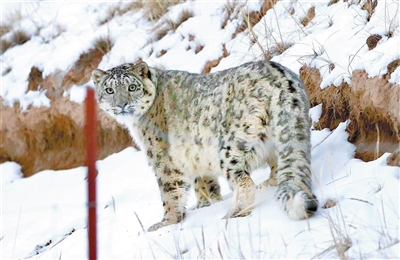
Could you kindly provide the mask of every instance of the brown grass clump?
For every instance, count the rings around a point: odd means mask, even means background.
[[[126,13],[130,11],[136,11],[142,8],[143,8],[144,4],[142,1],[132,1],[127,3],[121,2],[115,5],[110,6],[107,10],[107,16],[99,20],[97,24],[102,25],[112,20],[114,17],[121,16]]]
[[[400,167],[400,147],[398,147],[396,151],[395,151],[388,157],[386,161],[388,165],[393,166],[395,166]]]
[[[244,22],[241,26],[240,25],[235,33],[233,38],[239,33],[245,31],[246,29],[250,29],[249,30],[257,24],[267,12],[268,10],[272,9],[278,0],[264,0],[264,1],[261,7],[260,11],[254,11],[249,13],[243,14]]]
[[[339,0],[330,0],[330,3],[329,1],[328,6],[330,6],[339,2]]]
[[[366,10],[368,13],[367,21],[370,21],[371,18],[378,3],[378,1],[376,0],[367,0],[361,8],[362,10]]]
[[[95,39],[93,44],[95,49],[99,50],[104,55],[108,53],[111,49],[112,48],[114,43],[112,39],[108,36],[103,36]]]
[[[98,64],[101,62],[102,58],[105,54],[109,52],[112,47],[113,43],[110,38],[106,37],[102,37],[95,40],[93,49],[91,49],[85,53],[81,54],[78,60],[70,70],[66,74],[63,79],[62,83],[62,87],[66,89],[73,85],[80,85],[84,84],[90,80],[91,74],[92,71],[97,68]]]
[[[153,37],[150,41],[155,42],[161,39],[168,34],[169,31],[175,32],[179,26],[190,18],[194,15],[192,11],[187,10],[183,10],[179,15],[176,21],[169,19],[165,21],[159,23],[152,29]]]
[[[222,59],[230,55],[226,49],[225,43],[223,46],[223,55],[217,59],[216,60],[208,61],[205,65],[205,66],[202,71],[202,73],[209,73],[213,67],[216,67]]]
[[[315,8],[314,6],[310,8],[307,12],[307,13],[306,17],[302,19],[301,23],[303,26],[307,26],[312,20],[313,18],[314,20],[315,14]]]
[[[400,59],[397,59],[391,62],[387,65],[387,72],[385,76],[390,76],[400,65]]]
[[[11,38],[11,42],[13,46],[17,45],[21,45],[28,41],[30,38],[30,37],[25,31],[21,30],[17,30],[13,32]]]
[[[389,83],[387,77],[379,77],[369,78],[365,71],[355,70],[352,75],[351,87],[344,83],[337,87],[332,86],[324,89],[320,89],[321,77],[317,69],[310,68],[303,66],[300,71],[300,75],[305,84],[310,97],[311,106],[323,103],[323,108],[321,117],[315,126],[317,129],[328,128],[332,129],[336,128],[339,123],[349,119],[351,120],[346,130],[349,134],[348,140],[357,146],[355,157],[367,161],[374,160],[380,156],[385,152],[392,152],[398,148],[400,139],[399,130],[400,123],[399,104],[399,87]]]
[[[181,1],[177,0],[165,1],[159,0],[148,0],[150,1],[146,1],[143,3],[144,13],[145,17],[150,21],[157,21],[167,13],[169,7],[176,5]]]
[[[9,41],[2,39],[1,42],[1,47],[0,54],[2,54],[12,46],[12,43]]]
[[[0,102],[2,114],[2,120],[6,120],[8,124],[1,124],[0,133],[0,163],[7,161],[13,161],[21,165],[25,178],[41,170],[50,169],[58,170],[71,168],[81,166],[85,164],[85,141],[83,128],[84,124],[84,104],[79,104],[69,101],[68,98],[62,97],[52,102],[52,107],[31,108],[29,112],[22,113],[18,105],[11,107],[5,106]],[[111,118],[99,109],[98,110],[99,119],[97,127],[99,136],[98,140],[99,154],[99,159],[102,159],[111,154],[119,151],[133,144],[129,134]]]
[[[8,49],[14,46],[21,45],[28,41],[30,38],[30,37],[25,31],[21,30],[17,30],[13,32],[12,33],[9,40],[2,39],[1,42],[1,54],[2,54]]]
[[[175,32],[179,26],[190,18],[194,16],[194,14],[192,11],[188,10],[182,10],[182,11],[179,15],[177,21],[167,20],[167,24],[168,23],[170,28]]]
[[[31,70],[28,77],[28,91],[36,91],[40,88],[39,87],[43,82],[42,71],[35,66],[34,65],[31,69]]]
[[[324,89],[320,89],[321,78],[319,70],[314,68],[310,68],[304,65],[300,70],[300,76],[306,86],[310,101],[311,107],[315,106],[322,103],[323,107],[321,117],[314,127],[319,130],[325,128],[334,129],[342,122],[349,118],[349,95],[350,89],[348,85],[344,83],[338,87],[331,87]]]
[[[370,50],[374,49],[377,45],[377,44],[382,38],[382,36],[378,34],[374,34],[372,35],[371,35],[367,38],[366,43],[368,47],[369,51]]]
[[[11,31],[11,26],[10,26],[6,24],[1,24],[0,27],[0,36],[2,36]]]

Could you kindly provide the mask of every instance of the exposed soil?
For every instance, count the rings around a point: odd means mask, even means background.
[[[38,108],[30,106],[27,112],[22,112],[17,102],[13,107],[4,106],[0,98],[0,106],[3,119],[7,119],[7,123],[1,124],[0,133],[0,163],[7,161],[14,161],[21,165],[23,174],[26,177],[45,169],[52,169],[56,170],[65,169],[81,166],[85,164],[85,141],[83,128],[84,124],[84,105],[69,101],[69,97],[64,97],[63,93],[73,85],[80,85],[89,81],[92,70],[98,66],[105,52],[97,47],[83,54],[68,72],[57,71],[43,78],[42,71],[36,67],[32,67],[28,80],[28,91],[46,90],[46,95],[51,101],[51,107],[42,107]],[[127,131],[118,124],[102,110],[98,109],[98,137],[99,159],[102,159],[129,146],[136,146]]]
[[[14,104],[14,107],[4,106],[0,101],[0,106],[2,113],[2,117],[7,119],[7,124],[1,124],[0,133],[0,163],[7,161],[13,161],[21,165],[24,176],[27,177],[41,170],[50,169],[58,170],[72,168],[84,165],[86,156],[84,132],[84,104],[79,104],[71,101],[67,98],[62,97],[55,100],[50,107],[31,108],[29,112],[21,112],[18,104]],[[113,153],[118,152],[127,147],[134,144],[131,139],[128,132],[120,126],[111,118],[98,108],[98,139],[99,159],[102,159]]]
[[[332,130],[336,128],[339,123],[344,121],[350,118],[350,122],[346,130],[349,134],[348,140],[357,146],[355,157],[367,161],[374,160],[386,152],[394,152],[399,146],[400,135],[399,134],[400,119],[399,108],[399,85],[394,85],[388,82],[388,76],[369,78],[365,71],[357,70],[353,71],[351,86],[345,83],[342,84],[338,87],[333,86],[323,89],[320,88],[321,78],[318,70],[304,66],[300,70],[301,77],[304,82],[310,97],[311,107],[323,103],[321,119],[314,125],[318,129],[328,128]],[[391,158],[390,161],[397,162],[398,158]]]

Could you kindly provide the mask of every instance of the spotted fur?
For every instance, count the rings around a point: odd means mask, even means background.
[[[225,176],[234,191],[233,205],[226,217],[238,217],[250,214],[254,201],[255,186],[249,175],[252,171],[268,163],[272,170],[269,178],[264,185],[277,185],[276,200],[292,219],[303,219],[309,217],[316,211],[318,204],[316,197],[311,193],[309,102],[304,86],[297,76],[285,67],[273,62],[260,61],[246,64],[219,72],[207,74],[193,74],[182,71],[166,71],[150,68],[143,62],[136,64],[125,64],[106,71],[96,70],[91,74],[96,87],[96,94],[100,107],[116,118],[116,120],[127,127],[136,142],[147,156],[149,163],[154,169],[160,190],[165,212],[163,220],[149,228],[152,231],[167,225],[179,222],[186,216],[184,207],[189,189],[193,184],[198,200],[198,207],[204,207],[221,199],[218,177]]]

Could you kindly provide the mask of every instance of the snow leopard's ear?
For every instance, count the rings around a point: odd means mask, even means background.
[[[150,74],[148,66],[145,62],[144,63],[143,61],[136,64],[132,67],[132,70],[133,72],[141,77],[143,78],[141,79],[150,78]]]
[[[96,69],[92,71],[92,79],[96,86],[99,84],[103,76],[107,74],[108,73],[104,71],[99,69]]]

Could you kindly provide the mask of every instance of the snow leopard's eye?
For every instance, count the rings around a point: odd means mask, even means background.
[[[130,86],[129,84],[128,91],[133,92],[140,90],[140,87],[134,84],[131,84]]]
[[[110,95],[114,93],[114,90],[111,88],[106,88],[105,90],[107,94],[111,94]]]

